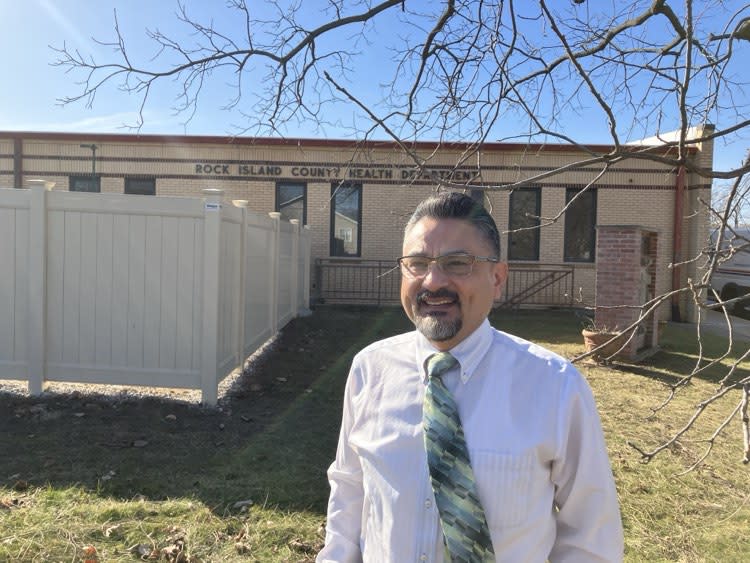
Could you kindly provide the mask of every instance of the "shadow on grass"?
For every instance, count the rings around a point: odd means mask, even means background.
[[[296,319],[283,330],[273,349],[254,364],[251,375],[243,376],[233,392],[222,400],[220,409],[209,409],[164,398],[49,394],[35,398],[0,393],[0,477],[7,487],[20,480],[35,486],[67,487],[74,484],[116,499],[131,499],[139,495],[156,500],[179,497],[195,497],[220,514],[237,501],[248,500],[288,510],[309,510],[324,513],[328,490],[325,472],[335,453],[344,383],[352,356],[369,342],[410,329],[400,310],[321,310],[309,317]]]
[[[702,335],[703,357],[699,363],[699,348],[694,330],[689,325],[669,327],[662,341],[660,351],[638,364],[616,362],[611,365],[611,369],[649,378],[667,385],[674,385],[698,367],[702,368],[694,375],[695,379],[710,383],[717,384],[725,378],[736,358],[746,350],[747,343],[737,342],[731,353],[719,363],[709,364],[727,353],[727,339],[706,332]],[[742,363],[738,363],[727,382],[728,386],[750,376],[750,370]]]
[[[247,500],[287,510],[307,510],[323,514],[329,492],[325,472],[335,453],[344,383],[352,357],[368,343],[412,328],[400,309],[319,308],[312,316],[296,319],[282,331],[274,347],[255,362],[250,375],[243,376],[218,409],[204,409],[196,405],[154,397],[71,395],[47,395],[34,399],[0,392],[0,483],[8,488],[20,480],[35,486],[67,487],[75,484],[106,497],[129,500],[139,495],[154,500],[183,497],[196,498],[221,515],[237,501]],[[493,312],[491,319],[498,328],[544,344],[581,346],[580,319],[568,311],[500,312]],[[642,365],[626,367],[628,371],[669,383],[695,363],[688,345],[679,335],[667,335],[665,350]],[[713,380],[724,375],[717,371],[700,376]],[[712,342],[710,352],[716,352],[717,342]],[[748,376],[744,367],[736,376]]]

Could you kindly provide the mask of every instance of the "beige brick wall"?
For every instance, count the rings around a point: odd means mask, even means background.
[[[412,159],[392,145],[365,145],[303,141],[290,144],[251,142],[219,138],[160,138],[111,135],[40,134],[23,139],[23,179],[42,178],[57,182],[57,189],[68,189],[68,176],[91,174],[91,151],[80,144],[96,143],[96,167],[104,193],[123,193],[125,176],[134,175],[156,177],[156,195],[201,197],[203,188],[223,189],[227,200],[246,199],[253,211],[266,212],[274,210],[276,180],[307,182],[307,220],[312,232],[312,258],[329,257],[331,182],[350,179],[362,183],[362,259],[392,260],[401,254],[402,229],[415,205],[433,191],[435,183],[426,178],[416,181],[403,177],[415,168]],[[639,225],[658,232],[657,292],[671,288],[672,239],[676,172],[651,161],[633,161],[617,164],[597,182],[597,225]],[[493,185],[533,178],[554,168],[577,162],[582,156],[574,150],[549,149],[529,150],[514,145],[492,145],[465,159],[466,147],[418,147],[417,154],[426,160],[426,169],[442,174],[463,157],[464,180],[481,171],[481,181]],[[540,231],[540,263],[562,263],[565,217],[554,218],[565,204],[565,187],[582,188],[595,179],[601,167],[593,167],[575,168],[553,178],[541,178],[532,184],[542,188],[541,214],[547,224]],[[706,210],[698,203],[698,195],[707,200],[711,196],[705,180],[691,176],[686,181],[684,256],[698,252],[708,227]],[[485,200],[502,233],[503,257],[507,256],[509,197],[508,191],[486,191]],[[576,264],[576,290],[588,305],[594,304],[596,270],[594,264]],[[11,135],[0,136],[0,185],[12,185],[14,143]],[[699,158],[703,166],[711,167],[711,148],[708,142]],[[215,167],[216,174],[197,173],[196,166]],[[265,174],[257,171],[276,166],[282,174]],[[242,165],[255,167],[251,176],[241,174]],[[694,266],[685,267],[685,276],[698,274]],[[510,267],[524,267],[523,262]]]

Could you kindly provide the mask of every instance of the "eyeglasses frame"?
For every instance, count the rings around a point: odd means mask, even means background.
[[[455,252],[441,255],[436,257],[419,255],[408,255],[399,257],[396,261],[399,269],[402,273],[407,275],[413,279],[419,279],[425,277],[429,271],[430,264],[435,263],[443,274],[450,277],[457,277],[461,278],[470,276],[473,272],[473,267],[476,262],[480,262],[499,263],[501,259],[488,256],[479,256],[461,252]],[[459,275],[451,274],[445,271],[440,264],[439,260],[450,256],[460,256],[471,257],[473,260],[469,272],[463,275]],[[423,275],[414,275],[401,263],[404,258],[421,258],[428,259],[428,265],[427,269]]]

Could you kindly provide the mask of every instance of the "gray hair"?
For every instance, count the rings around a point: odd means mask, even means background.
[[[405,234],[419,221],[425,217],[436,219],[458,219],[467,221],[474,225],[489,244],[496,258],[500,257],[501,250],[499,233],[495,221],[482,204],[465,194],[457,192],[443,192],[422,201],[415,210],[406,225]]]

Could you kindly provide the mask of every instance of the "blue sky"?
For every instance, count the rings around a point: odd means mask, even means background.
[[[76,76],[50,64],[56,57],[49,45],[60,46],[65,42],[71,48],[105,58],[107,48],[93,42],[91,36],[106,40],[112,37],[113,9],[117,5],[120,24],[130,48],[142,53],[150,52],[144,38],[144,27],[157,28],[169,35],[179,29],[174,13],[176,6],[175,0],[131,0],[127,2],[108,0],[0,0],[0,71],[3,77],[0,93],[0,130],[99,132],[126,132],[122,124],[135,122],[138,105],[136,98],[108,89],[98,95],[92,109],[81,102],[61,107],[57,98],[77,93]],[[242,121],[238,114],[221,110],[226,101],[226,91],[220,81],[214,83],[191,122],[184,127],[184,116],[173,115],[173,92],[157,91],[145,111],[142,133],[160,133],[221,135],[234,133],[233,125]],[[748,148],[748,141],[746,137],[727,145],[717,144],[715,168],[722,169],[739,164]],[[570,121],[571,133],[581,135],[588,142],[609,142],[606,130],[591,126],[588,120],[579,118]],[[199,20],[225,9],[225,0],[206,0],[189,4],[190,10]],[[310,124],[302,123],[287,130],[287,136],[315,137],[321,134]],[[324,132],[327,137],[345,137],[345,133],[330,125]],[[354,120],[352,112],[336,117],[344,122]],[[239,24],[222,20],[227,27]],[[372,80],[373,89],[377,88],[376,78]]]
[[[118,5],[118,16],[124,31],[134,37],[142,35],[143,27],[157,25],[167,31],[174,23],[174,4],[168,0],[151,1],[133,0],[126,3],[107,0],[0,0],[0,67],[4,85],[0,90],[0,130],[99,132],[124,132],[121,125],[134,122],[137,106],[132,100],[109,91],[108,96],[99,96],[91,109],[80,103],[61,106],[57,100],[62,96],[76,94],[75,77],[50,64],[56,57],[50,46],[67,45],[84,53],[105,54],[106,48],[93,42],[91,37],[112,38],[113,7]],[[147,133],[183,133],[182,119],[174,115],[170,108],[170,99],[165,97],[164,101],[150,106],[142,132]],[[207,103],[187,134],[224,134],[229,129],[223,116]]]

